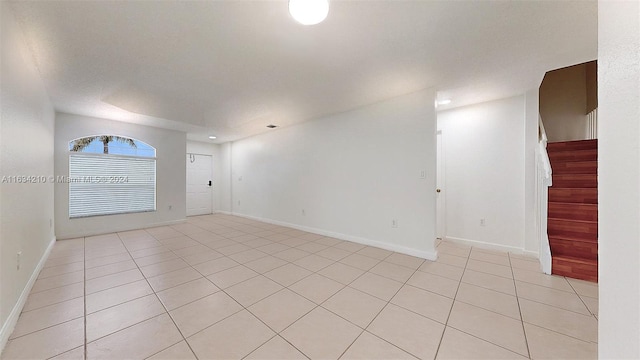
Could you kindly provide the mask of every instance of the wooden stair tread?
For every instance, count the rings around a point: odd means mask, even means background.
[[[586,264],[596,264],[597,266],[597,260],[590,259],[586,259],[570,256],[563,255],[559,255],[555,257],[561,260],[579,263]]]
[[[580,242],[597,243],[597,235],[594,240],[594,238],[586,238],[582,236],[567,234],[549,234],[548,237],[550,239],[554,238],[555,239],[560,239],[568,241]]]
[[[556,161],[552,162],[551,166],[553,174],[592,174],[597,175],[597,161]]]
[[[598,244],[595,242],[587,242],[568,240],[550,237],[549,241],[552,257],[561,256],[568,256],[576,258],[598,260]]]
[[[568,187],[564,188],[560,187],[549,187],[549,202],[556,202],[578,204],[598,204],[598,199],[597,188],[582,188]]]
[[[554,240],[567,241],[579,243],[597,244],[597,241],[588,240],[583,238],[564,235],[549,235],[548,237],[550,242]]]
[[[597,174],[584,173],[580,173],[572,174],[574,173],[568,174],[560,174],[552,173],[553,178],[564,179],[597,179]]]
[[[547,143],[547,151],[551,150],[552,151],[572,150],[591,149],[598,149],[598,139],[592,139],[590,140],[564,141],[558,142],[551,142]]]
[[[557,187],[566,188],[597,188],[597,174],[552,174],[552,187],[559,188]]]
[[[597,161],[597,157],[598,155],[597,150],[585,150],[548,152],[549,159],[552,165],[559,161]]]
[[[574,278],[588,281],[597,282],[598,280],[598,261],[591,259],[581,259],[568,256],[553,256],[552,261],[552,274]]]
[[[598,278],[598,204],[598,140],[592,140],[570,141],[548,143],[547,148],[552,170],[552,185],[549,189],[548,200],[547,232],[552,256],[552,273],[559,275],[596,282]]]
[[[548,217],[548,220],[561,221],[572,222],[577,223],[592,224],[596,224],[599,222],[590,220],[584,220],[570,219],[562,218]]]
[[[554,201],[549,201],[549,204],[560,205],[569,205],[576,206],[574,205],[589,206],[593,206],[597,208],[597,204],[593,203],[576,203],[572,202]],[[571,189],[569,188],[564,188],[567,189]]]

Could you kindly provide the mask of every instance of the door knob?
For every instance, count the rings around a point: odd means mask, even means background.
[[[436,189],[436,192],[439,193],[441,192],[441,189],[437,188],[439,189]]]
[[[212,186],[212,181],[211,180],[208,182],[208,186]]]

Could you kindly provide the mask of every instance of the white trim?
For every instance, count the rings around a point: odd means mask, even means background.
[[[437,251],[432,252],[419,250],[403,246],[360,237],[333,232],[326,230],[309,227],[280,221],[257,217],[241,214],[223,211],[217,211],[219,213],[236,216],[281,226],[289,227],[295,229],[321,235],[352,242],[375,247],[425,259],[433,261],[437,260]]]
[[[186,218],[184,219],[174,220],[162,222],[146,224],[142,225],[134,225],[107,229],[90,231],[88,232],[82,232],[60,235],[59,237],[61,240],[66,239],[71,239],[75,238],[91,236],[107,234],[126,231],[137,230],[155,227],[175,225],[184,223],[188,220]]]
[[[0,352],[3,350],[8,340],[16,325],[20,315],[26,303],[29,294],[38,277],[41,270],[46,262],[53,247],[56,241],[55,235],[51,240],[30,278],[4,324],[0,330]]]
[[[597,107],[590,112],[590,113],[586,115],[587,127],[587,139],[597,139],[598,135],[597,134],[598,125],[597,118]]]
[[[446,236],[445,240],[469,246],[471,246],[483,249],[494,250],[508,252],[516,254],[522,254],[534,256],[537,260],[538,256],[538,253],[533,251],[524,250],[523,248],[486,242],[482,241]]]
[[[535,251],[527,250],[523,250],[522,254],[525,255],[530,256],[530,257],[538,259],[539,257],[539,252]]]
[[[539,114],[539,131],[541,135],[535,154],[536,160],[536,220],[536,230],[539,247],[538,256],[542,271],[546,274],[552,274],[552,259],[549,241],[547,231],[548,205],[548,189],[552,184],[552,170],[547,150],[547,140],[546,133],[541,116]]]

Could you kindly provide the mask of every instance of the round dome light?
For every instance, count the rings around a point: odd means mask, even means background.
[[[289,11],[291,15],[295,20],[304,25],[314,25],[320,23],[327,17],[329,9],[329,0],[289,0]]]

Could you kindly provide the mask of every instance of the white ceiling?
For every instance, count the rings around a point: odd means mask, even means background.
[[[58,111],[125,121],[185,131],[190,139],[208,141],[207,135],[215,133],[221,143],[267,131],[270,123],[285,126],[344,111],[429,87],[437,87],[440,97],[451,97],[453,107],[514,95],[539,85],[545,71],[595,59],[597,54],[597,1],[340,1],[332,0],[328,20],[316,26],[302,26],[289,17],[286,1],[216,1],[196,2],[174,1],[17,1],[13,5],[55,107]]]

